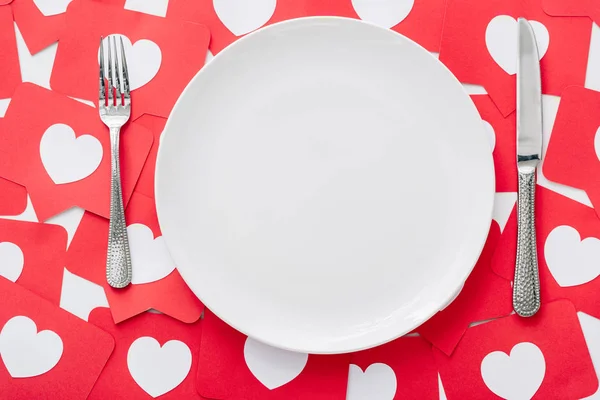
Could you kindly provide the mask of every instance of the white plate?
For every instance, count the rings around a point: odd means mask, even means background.
[[[164,131],[158,157],[156,187],[158,215],[164,237],[183,278],[204,304],[234,328],[262,342],[285,349],[311,353],[343,353],[379,345],[407,333],[445,306],[456,294],[474,266],[484,244],[491,220],[494,190],[493,160],[483,124],[473,103],[454,76],[428,52],[402,35],[363,22],[340,18],[319,17],[294,20],[271,26],[246,36],[216,56],[189,84],[174,108]]]

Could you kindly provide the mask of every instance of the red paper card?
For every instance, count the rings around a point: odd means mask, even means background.
[[[184,324],[165,315],[150,313],[144,313],[115,326],[109,310],[97,308],[91,312],[89,322],[112,334],[116,342],[115,349],[104,370],[90,394],[89,399],[103,400],[113,398],[130,400],[159,398],[164,399],[199,399],[194,383],[194,372],[198,366],[198,358],[202,328],[201,321],[191,324]]]
[[[518,187],[516,157],[516,115],[514,112],[505,118],[501,113],[488,95],[473,95],[471,97],[479,112],[484,122],[486,132],[489,136],[490,142],[492,146],[495,167],[496,187],[496,192],[515,192]]]
[[[30,53],[35,54],[49,45],[57,41],[64,26],[64,15],[69,1],[29,0],[14,0],[11,5],[13,12],[15,21],[17,24]]]
[[[439,400],[438,372],[433,360],[431,350],[431,345],[419,337],[403,337],[384,345],[367,350],[352,354],[349,376],[347,399],[391,399]]]
[[[568,85],[584,83],[591,35],[591,21],[586,18],[562,17],[551,17],[543,11],[540,0],[525,2],[517,0],[449,0],[440,50],[440,59],[457,77],[462,82],[483,85],[505,117],[515,110],[516,100],[516,74],[517,42],[516,38],[517,30],[516,18],[523,17],[536,22],[532,24],[536,33],[541,60],[542,90],[544,94],[560,95]]]
[[[0,364],[0,391],[4,399],[86,399],[114,348],[114,341],[111,335],[46,301],[18,285],[0,277],[0,293],[2,297],[0,312],[0,353],[2,360]]]
[[[10,6],[4,6],[0,4],[0,99],[7,98],[11,98],[15,90],[21,82],[21,75],[13,22],[13,14]]]
[[[377,2],[361,0],[307,0],[307,15],[329,15],[361,19],[398,32],[410,38],[430,51],[439,52],[440,43],[445,11],[446,0],[416,0],[382,1]]]
[[[210,35],[208,29],[201,25],[168,20],[164,18],[126,10],[94,1],[76,1],[71,4],[66,14],[65,34],[61,36],[51,78],[51,88],[73,97],[97,101],[98,91],[98,53],[100,37],[115,34],[123,34],[132,91],[132,120],[146,113],[168,118],[172,107],[187,84],[203,65],[206,57]]]
[[[448,399],[486,399],[493,398],[516,399],[579,399],[593,394],[598,387],[598,381],[577,316],[575,309],[571,303],[565,300],[561,300],[544,305],[535,317],[525,318],[514,315],[469,328],[451,358],[434,348],[434,354]]]
[[[113,289],[106,283],[106,255],[108,239],[108,221],[89,212],[84,215],[68,251],[67,258],[68,269],[77,275],[103,286],[106,293],[114,321],[118,323],[152,308],[188,323],[198,320],[203,309],[203,305],[183,281],[168,253],[160,231],[153,199],[135,192],[125,214],[132,260],[133,274],[132,284],[123,289]]]
[[[596,111],[600,103],[600,93],[580,87],[573,86],[566,89],[562,96],[552,132],[551,139],[544,159],[543,170],[544,174],[549,180],[584,190],[597,210],[600,210],[600,180],[596,178],[600,175],[600,123],[600,116]]]
[[[256,0],[249,3],[243,0],[199,0],[195,1],[181,0],[170,0],[167,15],[167,19],[172,19],[196,22],[207,26],[211,33],[210,49],[212,53],[216,54],[240,37],[262,26],[290,19],[306,16],[305,5],[303,1],[291,0]]]
[[[159,117],[148,114],[144,114],[135,121],[144,126],[154,134],[154,142],[138,181],[135,190],[137,192],[153,198],[155,194],[154,189],[154,183],[156,162],[159,144],[161,135],[166,123],[166,118]]]
[[[345,400],[348,375],[349,355],[323,356],[289,352],[273,348],[251,339],[227,325],[208,310],[205,310],[201,346],[199,354],[199,367],[196,379],[197,390],[204,399],[255,400]]]
[[[600,304],[597,300],[597,294],[600,289],[600,267],[598,261],[600,254],[600,220],[593,209],[547,189],[537,186],[536,195],[536,226],[539,273],[541,285],[541,299],[543,303],[562,298],[572,300],[577,310],[600,318]],[[493,258],[493,270],[507,279],[513,279],[516,254],[517,223],[516,217],[515,209],[508,222]]]
[[[25,186],[30,196],[38,217],[42,222],[74,205],[108,218],[110,207],[110,141],[108,128],[100,121],[97,110],[67,97],[32,84],[22,84],[16,91],[5,116],[0,133],[0,175]],[[121,160],[121,174],[124,202],[128,202],[153,142],[152,133],[136,123],[128,123],[122,131],[120,156]]]
[[[11,281],[15,282],[58,306],[60,301],[62,282],[66,256],[67,240],[67,233],[63,227],[55,225],[0,219],[0,275]]]
[[[590,16],[596,23],[600,23],[600,4],[594,0],[571,0],[567,1],[559,0],[543,0],[544,11],[550,15],[557,16]]]
[[[7,216],[12,216],[21,214],[26,209],[27,203],[27,192],[25,187],[0,177],[0,193],[3,193],[0,197],[0,215]]]
[[[499,225],[493,220],[486,244],[478,262],[458,296],[451,304],[431,318],[416,330],[426,339],[439,349],[448,355],[452,353],[470,324],[474,322],[496,318],[508,315],[513,311],[511,281],[502,278],[492,272],[491,265],[491,260],[501,235]]]

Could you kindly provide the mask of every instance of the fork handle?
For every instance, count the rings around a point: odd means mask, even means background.
[[[518,223],[517,246],[516,264],[513,288],[513,304],[515,312],[522,317],[530,317],[537,313],[540,307],[540,286],[537,253],[535,221],[535,178],[536,168],[519,169],[518,214]]]
[[[120,172],[119,149],[120,131],[120,127],[110,127],[111,156],[111,190],[110,215],[108,245],[106,271],[107,283],[114,288],[124,288],[131,282],[132,276],[132,267],[124,211]]]

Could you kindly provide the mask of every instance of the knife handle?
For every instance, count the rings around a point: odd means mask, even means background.
[[[540,286],[537,255],[535,220],[535,207],[536,167],[519,169],[518,212],[518,223],[517,246],[516,264],[513,288],[513,306],[516,313],[523,317],[531,317],[540,309]]]

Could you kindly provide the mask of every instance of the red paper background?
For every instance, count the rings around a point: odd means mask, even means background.
[[[15,92],[0,129],[0,176],[26,186],[38,218],[43,221],[74,206],[78,206],[108,218],[110,209],[110,141],[108,129],[101,121],[96,109],[59,94],[29,83],[23,83]],[[102,161],[96,170],[89,176],[79,181],[65,184],[56,185],[45,170],[39,155],[40,140],[47,128],[56,123],[68,124],[74,131],[76,135],[89,134],[97,138],[102,145],[103,151]],[[153,134],[143,127],[134,123],[129,123],[122,129],[120,158],[124,205],[128,203],[153,141]],[[32,110],[35,110],[35,118],[31,117]]]
[[[0,307],[0,326],[4,326],[7,321],[17,315],[23,315],[33,320],[36,324],[38,332],[48,329],[58,334],[63,342],[63,353],[57,365],[46,373],[34,377],[13,379],[8,373],[3,363],[0,363],[0,391],[4,399],[85,399],[102,370],[114,348],[114,341],[111,335],[48,302],[16,284],[0,276],[0,295],[2,299],[2,307]]]
[[[132,284],[122,289],[115,289],[109,286],[106,280],[106,254],[108,242],[108,232],[109,224],[107,220],[90,213],[85,213],[67,253],[67,265],[69,270],[76,274],[104,287],[114,320],[118,323],[152,308],[187,323],[195,322],[200,316],[204,306],[187,286],[176,269],[166,277],[158,281],[144,284]],[[156,237],[161,236],[153,200],[141,194],[134,193],[125,215],[127,225],[142,223],[151,229]]]

